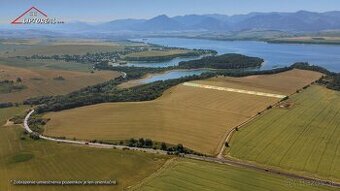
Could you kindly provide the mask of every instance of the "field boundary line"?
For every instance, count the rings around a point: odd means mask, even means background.
[[[283,95],[277,94],[269,93],[254,91],[239,89],[224,87],[215,86],[202,84],[195,83],[189,82],[184,82],[183,85],[186,86],[202,88],[217,90],[224,91],[239,93],[253,95],[269,97],[277,98],[282,99],[288,96],[285,95]]]
[[[130,186],[125,189],[125,190],[129,190],[134,191],[139,189],[144,185],[148,183],[154,179],[156,177],[161,174],[168,169],[173,167],[173,166],[177,164],[175,162],[179,159],[175,157],[174,158],[168,159],[159,169],[142,180],[135,185]]]
[[[267,108],[263,110],[252,116],[248,119],[239,124],[231,129],[228,130],[225,135],[223,141],[219,144],[220,150],[217,156],[216,157],[220,159],[224,158],[224,157],[223,153],[226,148],[226,147],[225,143],[229,143],[232,137],[237,130],[243,127],[247,124],[252,121],[256,118],[261,115],[268,110],[270,110]],[[288,98],[291,96],[301,92],[304,89],[300,89],[295,92],[289,95],[284,98]],[[282,99],[272,105],[270,109],[274,107],[277,107],[282,101]],[[312,83],[308,85],[310,86],[314,83],[312,81]],[[221,144],[222,142],[222,146]]]
[[[204,161],[208,162],[212,162],[238,167],[255,170],[259,172],[268,173],[276,175],[283,176],[288,178],[295,179],[303,181],[306,181],[308,184],[321,185],[333,187],[340,188],[340,183],[334,181],[322,179],[316,177],[312,177],[303,175],[301,175],[286,171],[273,168],[269,167],[264,167],[260,165],[255,164],[244,161],[238,161],[240,160],[222,158],[222,159],[217,158],[213,157],[207,157],[188,154],[184,157],[190,159]]]
[[[200,156],[191,154],[180,154],[179,156],[181,157],[203,161],[211,162],[228,165],[241,167],[255,170],[283,176],[290,178],[295,179],[303,180],[322,185],[340,188],[340,183],[332,181],[300,175],[284,171],[273,169],[266,168],[258,165],[247,163],[249,162],[241,162],[236,160],[232,160],[223,158],[211,157]],[[120,149],[124,150],[125,149],[150,153],[155,154],[162,154],[167,155],[167,152],[165,151],[155,149],[141,148],[133,147],[118,145],[114,145],[102,143],[93,143],[84,141],[80,141],[63,139],[48,137],[42,135],[38,133],[31,130],[28,124],[29,117],[34,113],[34,108],[25,116],[24,123],[24,129],[29,133],[36,133],[40,138],[45,140],[52,141],[60,143],[65,143],[93,147],[97,148]],[[172,164],[172,160],[170,160],[168,164]],[[163,166],[165,169],[168,165]]]

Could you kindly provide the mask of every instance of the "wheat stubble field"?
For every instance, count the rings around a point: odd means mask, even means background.
[[[166,91],[162,97],[153,101],[145,102],[123,103],[109,103],[83,107],[59,112],[49,113],[43,117],[51,119],[45,127],[44,135],[55,136],[65,136],[69,138],[75,137],[81,139],[91,140],[95,139],[100,140],[123,140],[132,138],[151,138],[152,140],[174,144],[181,144],[196,151],[212,155],[214,155],[218,153],[221,142],[224,138],[226,131],[255,115],[269,106],[280,100],[275,98],[259,96],[237,93],[215,90],[185,86],[181,84]],[[321,75],[317,73],[303,70],[304,76],[297,75],[301,72],[300,70],[295,76],[296,70],[283,73],[275,78],[282,76],[282,81],[276,80],[278,86],[283,86],[276,91],[291,93],[286,91],[287,79],[286,75],[293,76],[289,83],[295,80],[297,82],[289,85],[295,90],[301,88],[306,84],[300,84],[301,78],[305,79],[308,77],[309,83],[318,79]],[[247,81],[249,77],[241,78],[225,78],[221,77],[215,79],[196,81],[194,83],[211,83],[215,81],[217,85],[221,86],[225,83],[232,83],[236,88],[241,84],[244,90],[247,87],[243,84],[231,80]],[[266,91],[265,86],[260,84],[265,80],[258,80],[258,86],[261,86],[263,91]],[[265,75],[253,77],[259,79],[268,77]]]

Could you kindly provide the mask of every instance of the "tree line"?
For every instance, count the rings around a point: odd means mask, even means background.
[[[10,80],[6,80],[0,81],[0,93],[10,93],[15,91],[19,91],[25,89],[26,87],[26,86],[22,84],[22,80],[21,78],[17,78],[16,81]]]
[[[45,96],[26,99],[23,104],[30,105],[37,105],[36,110],[39,113],[54,111],[58,111],[83,106],[109,102],[123,102],[146,101],[154,100],[162,95],[164,91],[173,86],[188,81],[204,79],[216,76],[218,75],[223,76],[239,77],[252,75],[273,74],[279,73],[294,69],[294,68],[321,72],[325,74],[333,74],[322,67],[318,67],[304,63],[296,63],[288,67],[279,68],[268,70],[255,70],[251,71],[245,70],[219,70],[214,72],[204,73],[200,75],[195,75],[162,81],[158,81],[138,86],[125,89],[116,88],[118,85],[129,80],[128,78],[119,77],[114,79],[97,85],[89,86],[65,95],[53,96]],[[133,67],[123,67],[133,72],[137,72],[139,68],[134,69]],[[152,71],[158,69],[144,68],[146,73],[149,69]],[[142,75],[140,73],[134,77]]]
[[[320,84],[325,86],[330,89],[338,91],[340,91],[340,73],[337,73],[331,72],[324,68],[319,66],[311,65],[305,62],[298,62],[291,66],[298,69],[307,69],[312,71],[316,71],[325,74],[322,78],[317,81]]]
[[[244,76],[266,74],[272,74],[290,70],[291,66],[283,68],[263,71],[220,71],[213,73],[204,73],[200,75],[196,75],[188,76],[176,79],[172,79],[164,81],[158,81],[126,89],[116,88],[121,83],[127,81],[126,79],[119,77],[110,81],[92,86],[89,86],[80,90],[65,95],[53,96],[46,96],[31,98],[24,101],[24,104],[29,105],[38,105],[36,108],[36,112],[41,113],[51,111],[58,111],[82,106],[108,102],[122,102],[145,101],[153,100],[161,96],[164,91],[173,86],[188,81],[204,79],[218,75],[239,77]]]
[[[186,154],[194,154],[198,155],[203,156],[203,154],[192,150],[183,146],[182,144],[172,145],[174,144],[168,144],[164,142],[158,142],[151,140],[153,139],[145,138],[141,138],[137,139],[133,138],[131,138],[127,140],[117,141],[112,142],[110,141],[92,140],[89,142],[96,143],[107,144],[118,145],[122,145],[132,147],[142,148],[157,149],[165,151],[167,151],[167,154],[171,155]],[[65,137],[60,137],[63,138]]]
[[[264,60],[260,58],[256,57],[251,57],[239,54],[229,53],[231,54],[226,54],[215,56],[209,56],[194,60],[180,62],[178,67],[180,68],[187,69],[208,68],[217,69],[232,69],[251,68],[260,67]]]
[[[192,51],[181,53],[172,54],[168,55],[156,56],[126,56],[122,59],[128,61],[134,61],[151,62],[160,62],[169,60],[180,57],[195,57],[205,55],[215,55],[218,53],[214,50],[197,49],[193,49]]]

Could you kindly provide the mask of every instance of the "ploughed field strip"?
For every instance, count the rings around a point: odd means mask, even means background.
[[[315,85],[297,94],[294,95],[283,104],[271,110],[264,115],[256,119],[234,134],[231,140],[229,154],[233,157],[256,162],[262,164],[278,167],[295,172],[299,172],[330,179],[338,182],[340,179],[340,116],[340,93]]]
[[[188,82],[186,82],[182,85],[193,87],[203,88],[216,90],[232,92],[245,94],[261,96],[270,97],[279,98],[283,99],[281,98],[287,97],[284,95],[274,94],[261,92],[251,91],[239,89],[229,88],[214,86],[201,84]]]
[[[45,127],[44,134],[48,136],[64,136],[67,138],[75,138],[90,140],[110,140],[114,141],[125,140],[132,138],[149,138],[155,141],[173,144],[182,144],[186,147],[205,154],[216,155],[219,151],[228,130],[238,125],[264,110],[270,105],[277,103],[281,99],[277,97],[258,96],[244,93],[238,93],[226,91],[215,91],[211,89],[188,86],[184,84],[180,84],[166,91],[160,98],[153,101],[144,102],[112,103],[101,104],[72,109],[59,112],[52,112],[43,116],[51,119]],[[275,77],[285,79],[284,81],[276,80],[277,86],[282,85],[282,89],[278,88],[274,91],[265,88],[265,81],[260,78],[268,78],[268,75],[254,76],[260,80],[254,84],[260,88],[253,88],[253,84],[246,86],[241,79],[247,80],[248,77],[240,78],[229,78],[221,77],[191,82],[191,83],[208,84],[212,85],[217,83],[219,87],[227,86],[232,88],[253,91],[269,92],[271,94],[279,93],[283,95],[287,95],[319,78],[321,74],[315,72],[303,71],[307,73],[308,81],[301,83],[300,75],[301,71],[297,70],[283,73]],[[287,92],[285,81],[294,82]],[[305,73],[301,78],[306,79]]]

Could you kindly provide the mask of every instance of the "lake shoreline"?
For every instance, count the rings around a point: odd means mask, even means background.
[[[261,70],[272,69],[270,68],[288,66],[296,62],[307,62],[313,65],[318,65],[324,67],[333,72],[340,72],[340,55],[337,53],[340,52],[340,46],[329,44],[309,44],[287,43],[273,43],[264,41],[244,40],[234,40],[230,41],[189,38],[177,37],[179,38],[170,37],[165,37],[161,38],[133,39],[130,39],[137,42],[151,43],[166,46],[193,49],[211,49],[216,50],[218,54],[235,53],[262,58],[265,60],[265,64],[261,68]]]

